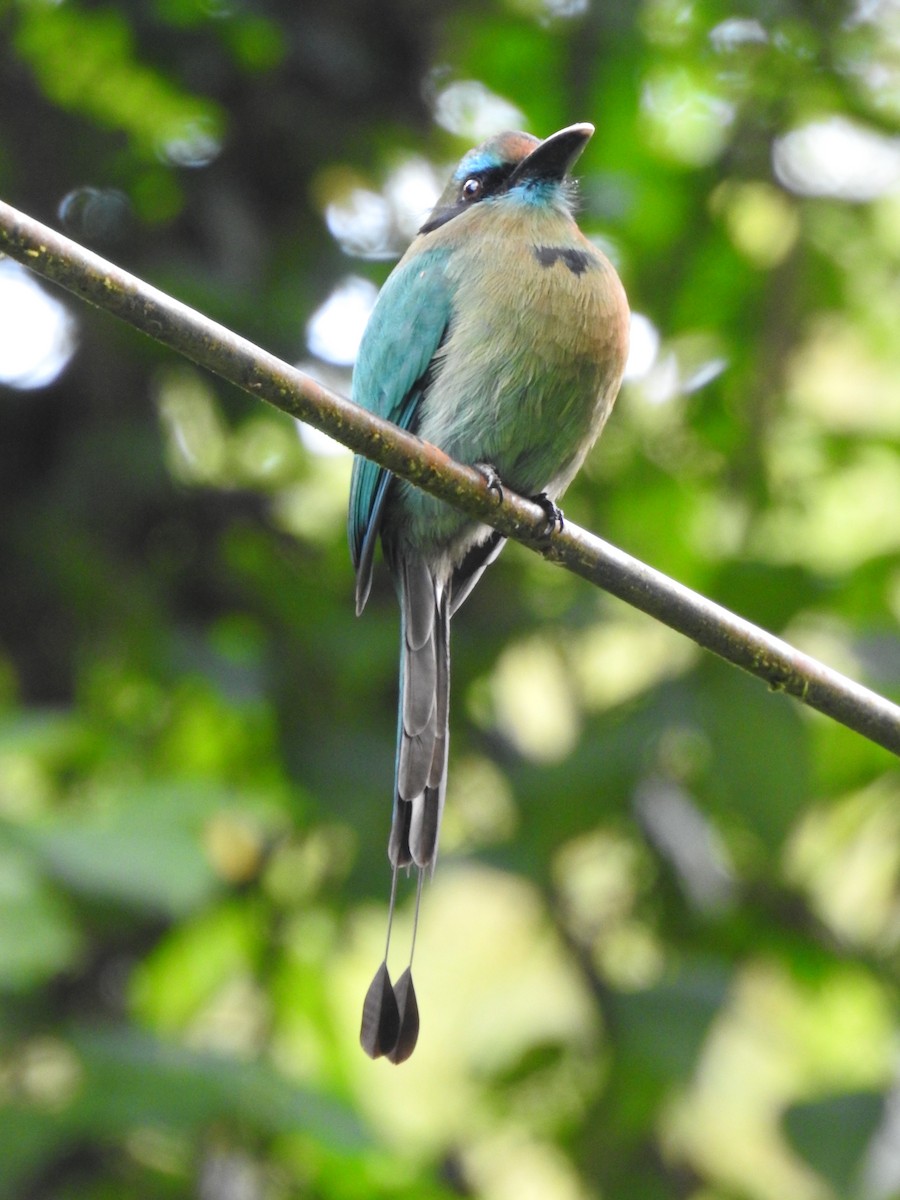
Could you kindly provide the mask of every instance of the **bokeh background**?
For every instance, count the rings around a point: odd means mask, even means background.
[[[415,964],[423,1026],[418,1052],[403,1068],[367,1061],[357,1046],[360,1001],[383,949],[397,652],[396,604],[381,574],[363,620],[355,620],[343,521],[350,456],[123,327],[0,260],[0,1195],[11,1200],[378,1198],[478,1196],[493,1200],[883,1200],[900,1195],[898,987],[900,779],[894,757],[701,653],[680,637],[511,545],[456,619],[450,786],[441,864],[425,892]],[[501,127],[547,133],[580,119],[598,125],[582,163],[582,225],[616,261],[635,311],[629,377],[607,431],[565,504],[568,517],[895,699],[900,698],[900,11],[898,0],[469,0],[124,0],[0,2],[0,196],[346,392],[358,337],[377,290],[461,152]],[[412,882],[402,885],[394,972],[410,936]]]

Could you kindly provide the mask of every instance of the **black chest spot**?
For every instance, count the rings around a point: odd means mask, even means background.
[[[573,274],[580,275],[593,265],[591,257],[587,251],[575,248],[544,246],[534,246],[534,254],[539,264],[546,269],[552,267],[557,260],[561,260]]]

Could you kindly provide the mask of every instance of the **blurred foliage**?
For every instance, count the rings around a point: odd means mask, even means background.
[[[896,1006],[900,941],[900,776],[892,756],[700,654],[676,636],[511,546],[455,622],[453,736],[444,856],[424,899],[416,963],[423,1036],[409,1065],[370,1064],[356,1046],[360,1002],[382,947],[396,674],[396,611],[384,577],[357,624],[343,530],[348,458],[73,299],[58,303],[0,263],[0,562],[0,1199],[100,1200],[119,1195],[234,1200],[470,1195],[623,1200],[881,1200],[900,1195]],[[900,151],[900,8],[895,1],[537,0],[329,0],[329,4],[203,0],[8,0],[0,5],[0,195],[345,390],[355,328],[450,162],[499,125],[546,133],[579,119],[599,126],[582,166],[583,225],[616,258],[636,314],[631,374],[604,438],[565,503],[570,517],[893,698],[900,698]],[[409,934],[411,889],[404,885],[397,945]]]

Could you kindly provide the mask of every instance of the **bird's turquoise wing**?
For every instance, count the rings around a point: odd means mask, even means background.
[[[447,332],[451,314],[451,294],[445,271],[449,249],[428,250],[409,259],[394,271],[380,293],[363,338],[354,371],[352,397],[356,403],[403,428],[413,428],[429,367]],[[357,610],[361,610],[369,590],[375,542],[391,476],[387,471],[359,455],[354,459],[350,492],[348,531],[352,561],[357,571]]]

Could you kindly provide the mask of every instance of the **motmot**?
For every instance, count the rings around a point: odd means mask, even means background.
[[[591,124],[579,122],[541,140],[524,132],[504,132],[464,155],[439,200],[381,290],[365,330],[353,371],[353,401],[438,447],[455,460],[478,468],[501,501],[504,487],[539,501],[547,513],[548,538],[563,521],[557,503],[604,426],[621,384],[628,344],[629,312],[624,289],[610,261],[579,229],[574,218],[575,187],[569,173],[595,131]],[[376,544],[379,540],[399,601],[401,626],[398,724],[392,823],[388,847],[392,876],[386,953],[365,1000],[360,1039],[366,1053],[398,1063],[409,1057],[418,1039],[419,1017],[411,970],[416,928],[407,969],[393,986],[387,967],[398,870],[414,866],[418,873],[415,919],[417,925],[424,873],[435,865],[447,781],[450,668],[450,621],[505,542],[499,533],[357,455],[352,468],[348,522],[357,614],[361,614],[370,592]]]

